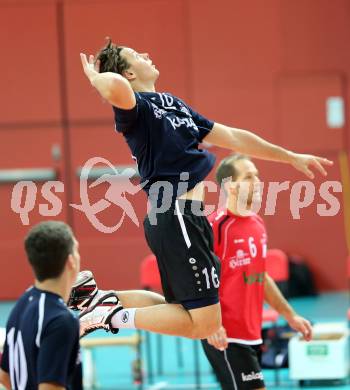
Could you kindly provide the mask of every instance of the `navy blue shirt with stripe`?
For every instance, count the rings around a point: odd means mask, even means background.
[[[54,383],[71,390],[82,390],[82,369],[80,359],[79,334],[79,322],[68,309],[61,297],[53,293],[30,287],[20,298],[11,312],[6,327],[6,339],[1,364],[1,368],[10,375],[12,390],[37,390],[40,383]]]
[[[158,93],[142,92],[135,93],[136,105],[132,110],[124,110],[114,107],[116,130],[124,135],[133,156],[137,163],[143,187],[151,201],[159,198],[158,188],[152,185],[158,182],[165,181],[171,184],[172,190],[169,196],[173,199],[194,188],[196,184],[205,179],[215,163],[214,155],[198,147],[208,133],[212,130],[214,123],[200,115],[180,99],[168,93]],[[182,181],[187,183],[179,185]]]

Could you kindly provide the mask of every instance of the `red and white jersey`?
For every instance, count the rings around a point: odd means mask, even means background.
[[[219,293],[222,312],[223,324],[227,332],[229,342],[233,342],[254,345],[262,343],[261,336],[262,316],[264,297],[264,278],[267,247],[267,236],[264,221],[256,214],[246,217],[236,216],[228,210],[221,210],[209,216],[209,221],[212,225],[214,236],[214,251],[221,261],[221,272]]]

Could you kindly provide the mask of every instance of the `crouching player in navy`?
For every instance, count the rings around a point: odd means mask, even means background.
[[[78,244],[69,226],[62,222],[54,221],[49,221],[38,224],[30,231],[25,240],[25,246],[27,257],[35,275],[35,283],[20,298],[11,312],[6,326],[6,339],[1,363],[0,376],[0,382],[9,390],[78,390],[82,389],[82,370],[80,360],[79,337],[79,322],[68,309],[66,305],[72,285],[76,278],[80,267],[80,258],[78,250]]]
[[[261,199],[259,176],[256,166],[248,157],[240,155],[233,155],[226,158],[220,163],[216,173],[217,182],[224,187],[227,198],[226,209],[220,210],[209,217],[214,232],[214,250],[221,262],[221,282],[219,290],[219,295],[222,313],[222,327],[213,335],[202,342],[205,353],[212,366],[221,385],[224,390],[266,389],[259,361],[261,338],[263,304],[264,300],[286,319],[290,326],[295,330],[301,332],[306,340],[310,340],[312,336],[312,329],[309,321],[297,315],[285,299],[274,282],[265,271],[265,263],[267,248],[267,237],[264,222],[252,209],[255,201],[260,203]]]

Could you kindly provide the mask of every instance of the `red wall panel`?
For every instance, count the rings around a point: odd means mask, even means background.
[[[343,95],[344,85],[344,81],[338,74],[314,74],[304,75],[294,75],[281,77],[278,86],[278,123],[279,133],[276,141],[293,150],[298,149],[307,152],[319,153],[325,151],[336,151],[342,149],[344,137],[343,134],[345,130],[341,128],[332,129],[328,127],[326,119],[326,102],[329,97],[339,97],[346,98]]]
[[[69,113],[71,119],[110,118],[110,109],[107,104],[103,105],[97,95],[91,88],[82,71],[79,56],[80,51],[94,55],[105,43],[104,37],[109,36],[118,44],[134,48],[140,52],[148,52],[153,62],[161,72],[158,89],[163,90],[171,89],[174,93],[186,98],[187,93],[186,78],[186,63],[187,59],[186,46],[186,33],[183,1],[169,2],[164,7],[164,0],[155,0],[141,1],[137,0],[121,1],[106,1],[74,2],[66,2],[65,13],[66,52],[68,76],[68,91]]]
[[[131,237],[127,239],[118,239],[118,232],[107,239],[109,240],[96,238],[92,240],[80,239],[79,241],[82,247],[80,251],[82,261],[81,265],[82,269],[92,269],[99,284],[102,289],[110,289],[119,290],[140,288],[139,269],[141,260],[150,252],[144,239],[134,239]],[[77,236],[80,237],[78,232]]]
[[[350,3],[346,0],[295,0],[223,0],[218,3],[213,0],[128,0],[64,0],[63,31],[57,30],[58,0],[37,0],[10,2],[2,0],[0,4],[0,40],[4,52],[11,62],[3,61],[0,66],[3,75],[0,123],[11,122],[14,128],[0,127],[0,168],[51,166],[51,143],[59,143],[63,159],[57,163],[64,181],[69,175],[72,183],[71,203],[80,203],[79,182],[76,171],[87,159],[96,156],[104,157],[116,165],[131,163],[130,153],[121,136],[113,131],[113,116],[109,104],[104,104],[85,78],[80,65],[79,52],[93,53],[104,44],[104,37],[109,35],[116,41],[142,51],[148,51],[161,73],[157,87],[182,97],[201,113],[222,123],[253,130],[270,140],[298,150],[325,154],[336,160],[340,149],[350,150],[349,128],[328,130],[325,125],[323,101],[331,94],[350,99],[347,81],[350,76],[350,53],[347,46],[350,36]],[[280,195],[276,216],[265,216],[269,231],[270,245],[297,252],[306,257],[321,289],[340,289],[346,287],[344,276],[346,252],[342,212],[335,217],[318,217],[314,204],[301,212],[301,220],[290,219],[289,192]],[[142,257],[149,252],[143,237],[142,219],[146,211],[145,195],[141,193],[129,198],[141,224],[138,228],[127,216],[120,230],[110,235],[99,232],[79,210],[72,210],[72,224],[81,243],[82,267],[92,268],[105,288],[132,288],[138,286],[138,267]],[[4,240],[0,248],[9,286],[6,293],[14,296],[19,293],[30,278],[21,247],[25,229],[9,207],[11,186],[0,186],[1,233]],[[303,176],[286,165],[257,162],[265,181],[304,180]],[[97,216],[107,225],[114,225],[121,216],[121,209],[113,204]],[[103,199],[108,188],[106,183],[88,190],[92,202]],[[47,129],[46,121],[64,122],[69,133],[65,144],[61,127]],[[59,97],[65,94],[69,118],[62,117]],[[62,72],[58,61],[64,58],[68,84],[60,83]],[[16,275],[17,266],[26,270],[18,279],[18,286],[9,285]],[[340,180],[338,164],[326,180]],[[65,51],[61,54],[57,35],[63,33]],[[71,158],[70,171],[65,173],[63,164],[66,157]],[[228,151],[213,149],[220,160]],[[29,126],[29,121],[37,121],[40,126],[34,129]],[[40,217],[36,211],[30,223],[39,221]],[[215,194],[209,194],[208,204],[215,200]],[[65,208],[59,218],[65,219],[68,215]],[[318,188],[322,179],[318,176],[314,185]],[[67,192],[59,196],[66,202]],[[22,129],[15,127],[22,122]]]
[[[219,92],[207,93],[207,104],[202,98],[194,99],[194,107],[200,112],[216,122],[237,128],[250,129],[271,141],[275,141],[277,129],[275,123],[276,118],[275,107],[276,94],[274,86],[253,86],[248,84],[246,87],[235,87],[227,91],[227,96],[218,98],[214,95]]]
[[[12,128],[0,128],[0,134],[1,139],[0,146],[0,169],[19,168],[29,168],[44,167],[49,168],[55,165],[53,158],[53,149],[57,146],[63,160],[64,156],[62,142],[62,129],[58,127],[54,127],[44,126],[40,128],[29,127],[25,128]]]
[[[51,210],[52,204],[42,194],[42,183],[34,182],[38,193],[31,195],[24,191],[22,197],[21,208],[25,203],[25,197],[34,196],[35,201],[33,209],[28,211],[29,225],[24,225],[19,214],[14,211],[11,206],[11,199],[15,183],[0,183],[0,233],[1,237],[0,248],[0,263],[2,287],[0,293],[0,298],[12,298],[18,296],[32,282],[33,278],[24,253],[23,240],[30,227],[43,220],[52,219],[66,220],[66,192],[55,194],[60,200],[61,206],[58,205],[59,215],[47,217],[39,214],[39,204],[48,205]],[[40,129],[32,128],[0,129],[0,169],[14,169],[29,168],[44,169],[51,168],[56,170],[58,175],[57,180],[63,180],[64,176],[63,160],[64,154],[62,143],[62,129],[44,127]],[[58,161],[53,161],[51,152],[54,144],[62,151],[62,158]]]
[[[135,225],[126,214],[119,229],[110,234],[106,234],[95,225],[81,212],[75,209],[73,214],[74,220],[73,225],[80,242],[83,268],[90,267],[100,275],[104,288],[124,289],[128,287],[139,288],[139,264],[141,260],[149,251],[143,235],[143,219],[146,213],[146,197],[141,190],[137,195],[125,194],[136,214],[139,226]],[[73,203],[81,205],[80,179],[75,172],[86,163],[88,159],[96,156],[104,158],[114,165],[133,165],[135,161],[131,160],[131,154],[121,134],[116,133],[112,125],[86,128],[73,128],[71,134],[72,156],[72,163]],[[101,224],[107,227],[112,227],[118,224],[124,215],[121,207],[110,202],[110,206],[96,215]],[[106,192],[109,188],[109,184],[102,183],[96,187],[90,187],[94,181],[89,179],[87,193],[91,204],[106,198]],[[121,179],[117,183],[122,195],[125,181]],[[107,167],[102,162],[99,167]],[[81,142],[87,138],[90,142]]]
[[[349,71],[348,67],[344,64],[350,64],[350,52],[345,49],[346,43],[350,38],[349,22],[350,4],[349,0],[314,0],[310,1],[298,0],[291,1],[285,0],[280,0],[281,6],[281,29],[280,34],[283,38],[282,55],[284,71],[329,71],[340,70]]]
[[[335,72],[342,73],[348,81],[350,77],[350,53],[347,49],[347,43],[350,38],[349,17],[350,11],[350,2],[347,0],[335,0],[331,2],[324,0],[314,0],[306,2],[302,0],[293,1],[281,0],[281,29],[280,33],[283,37],[282,58],[284,72],[294,71],[303,72]],[[349,128],[347,131],[344,147],[350,153],[350,141]],[[346,96],[346,101],[350,102],[350,90],[348,87],[344,92]],[[347,119],[349,119],[349,111],[347,107]]]
[[[113,110],[109,106],[110,110],[110,125],[105,125],[75,126],[70,129],[70,141],[72,149],[72,154],[71,158],[73,170],[80,167],[91,157],[100,156],[105,158],[116,164],[134,164],[134,161],[131,156],[131,152],[126,143],[123,136],[114,129]]]
[[[271,102],[271,89],[276,72],[280,71],[281,39],[279,32],[279,12],[278,1],[270,0],[266,2],[238,0],[226,0],[220,2],[220,6],[214,0],[188,1],[191,24],[192,71],[193,98],[195,104],[217,120],[244,126],[251,126],[260,127],[259,116],[274,111]],[[263,122],[264,127],[272,129],[271,116],[269,122]],[[262,107],[255,107],[260,102]],[[265,106],[271,104],[267,110]],[[248,124],[247,118],[251,119]]]
[[[2,99],[1,97],[0,123],[7,122],[14,123],[30,121],[58,121],[60,114],[58,48],[57,39],[56,6],[52,1],[48,4],[27,2],[27,4],[7,5],[1,5],[0,20],[0,45],[2,49],[3,59],[0,64]]]
[[[325,181],[340,181],[338,158],[337,153],[327,153],[326,157],[335,161],[335,166],[329,169],[327,179],[318,174],[314,180],[308,182],[315,187],[315,197],[310,205],[300,210],[300,220],[292,216],[293,204],[291,197],[291,190],[281,192],[278,196],[275,215],[267,216],[265,212],[267,192],[267,186],[264,190],[264,199],[261,213],[267,225],[269,240],[269,247],[281,248],[291,254],[298,254],[304,258],[314,274],[317,287],[322,290],[347,289],[346,268],[346,262],[347,250],[345,240],[343,214],[343,203],[342,194],[330,191],[337,199],[340,205],[340,211],[334,216],[319,216],[316,205],[328,203],[320,195],[321,184]],[[290,181],[290,189],[300,181],[309,180],[292,168],[287,166],[264,162],[256,162],[265,185],[272,181],[279,182]],[[303,199],[303,192],[300,198]]]

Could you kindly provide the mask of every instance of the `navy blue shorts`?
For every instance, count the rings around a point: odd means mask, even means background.
[[[153,225],[147,215],[144,222],[145,237],[150,248],[156,257],[160,273],[163,291],[166,301],[170,303],[180,303],[188,310],[215,304],[219,302],[218,296],[220,263],[213,249],[213,234],[212,229],[206,217],[192,210],[203,210],[203,205],[200,201],[177,200],[173,206],[165,212],[157,215],[157,223]]]

